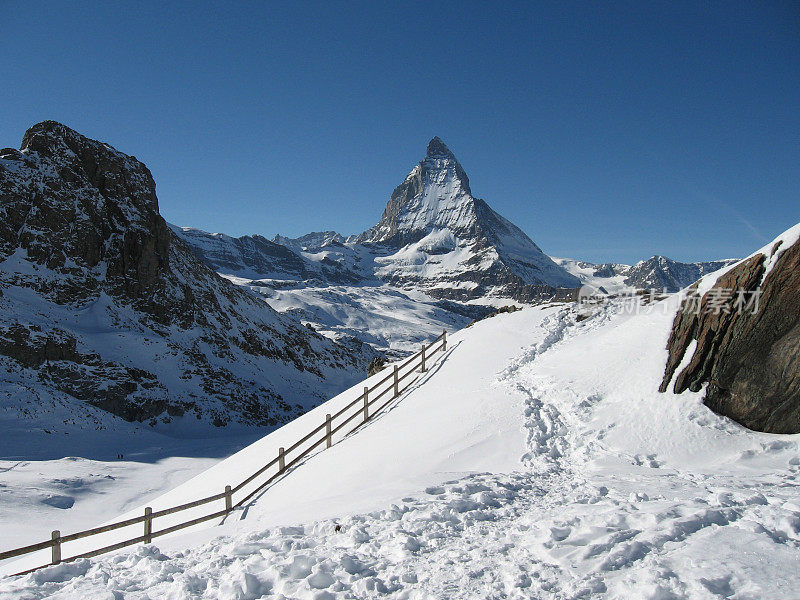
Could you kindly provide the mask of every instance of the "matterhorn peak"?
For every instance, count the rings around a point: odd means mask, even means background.
[[[426,156],[393,192],[377,225],[361,234],[350,238],[348,242],[378,244],[396,251],[396,260],[384,256],[378,274],[397,284],[422,286],[436,297],[463,300],[467,300],[494,293],[522,299],[550,293],[555,287],[578,288],[581,281],[551,261],[524,232],[491,209],[486,202],[472,196],[467,175],[451,151],[439,137],[435,137],[428,143]],[[534,289],[537,285],[547,289]]]
[[[439,157],[445,157],[455,159],[455,157],[445,143],[437,135],[430,140],[427,147],[426,158]]]

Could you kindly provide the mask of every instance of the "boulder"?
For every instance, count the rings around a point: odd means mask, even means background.
[[[686,390],[699,391],[706,384],[704,403],[715,412],[729,417],[751,429],[771,433],[800,433],[800,239],[790,245],[779,239],[767,250],[755,254],[728,271],[699,299],[688,295],[675,319],[667,346],[669,357],[660,390],[665,392],[674,378],[673,391],[678,394]],[[698,341],[694,353],[684,368],[675,375],[692,340]],[[740,290],[748,302],[758,298],[757,307],[750,305],[736,306]],[[699,289],[696,283],[689,291]]]

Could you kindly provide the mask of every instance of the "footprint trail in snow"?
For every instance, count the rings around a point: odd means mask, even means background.
[[[10,598],[131,598],[310,599],[381,598],[413,599],[566,598],[785,598],[800,589],[797,565],[800,558],[800,453],[797,436],[769,436],[751,433],[707,411],[696,394],[673,395],[654,392],[664,363],[660,336],[671,322],[671,314],[619,315],[609,306],[580,324],[569,308],[553,311],[542,321],[540,338],[497,374],[492,388],[522,399],[527,450],[514,472],[472,473],[410,495],[384,509],[295,527],[276,527],[221,537],[196,547],[164,552],[151,545],[93,561],[82,561],[45,568],[29,576],[0,582],[0,593]]]

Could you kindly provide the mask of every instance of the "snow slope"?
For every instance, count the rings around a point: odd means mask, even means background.
[[[394,408],[352,436],[306,461],[239,515],[222,525],[98,559],[46,568],[28,576],[0,581],[0,592],[11,598],[378,598],[787,598],[798,590],[800,549],[800,436],[757,434],[712,413],[700,401],[701,393],[660,394],[656,391],[664,368],[666,338],[680,299],[674,296],[643,310],[625,310],[612,303],[598,306],[593,317],[577,323],[572,306],[537,307],[488,319],[452,336],[450,352]],[[251,467],[289,439],[296,422],[320,418],[312,411],[171,493],[188,496],[216,488],[236,470]]]
[[[141,436],[155,445],[128,451],[128,441],[98,434],[95,444],[102,447],[110,456],[107,460],[90,459],[74,445],[61,444],[62,455],[65,449],[75,455],[62,458],[39,459],[34,448],[28,448],[28,457],[0,461],[0,529],[2,533],[2,549],[24,546],[34,540],[47,539],[53,529],[75,531],[87,529],[127,511],[167,492],[178,485],[218,463],[224,457],[246,444],[247,435],[201,440],[168,438],[143,431]],[[113,431],[116,437],[125,437],[123,432]],[[122,453],[123,459],[112,459]]]

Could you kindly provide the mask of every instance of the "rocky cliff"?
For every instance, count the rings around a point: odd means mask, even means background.
[[[274,312],[263,301],[218,276],[169,228],[159,213],[154,180],[144,164],[104,143],[88,139],[58,122],[46,121],[27,130],[20,149],[0,150],[0,402],[7,411],[34,418],[58,407],[78,421],[88,412],[81,407],[96,407],[130,421],[146,421],[159,428],[176,421],[205,423],[273,426],[286,421],[361,378],[376,353],[359,343],[337,344]]]
[[[735,266],[713,281],[702,280],[693,286],[676,317],[668,343],[669,358],[660,391],[666,391],[674,378],[673,389],[677,394],[687,389],[698,391],[706,384],[704,402],[714,411],[730,417],[749,428],[772,433],[800,433],[800,294],[800,224],[761,250]],[[685,356],[691,346],[695,346],[691,356]],[[675,375],[681,363],[685,366]]]

